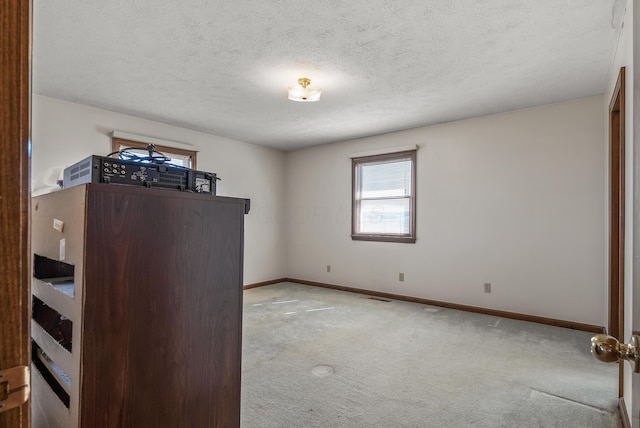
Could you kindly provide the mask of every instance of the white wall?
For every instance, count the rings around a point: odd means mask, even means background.
[[[59,169],[74,163],[92,154],[105,155],[111,151],[110,133],[114,130],[193,145],[193,149],[198,151],[197,169],[214,172],[223,180],[218,182],[217,195],[251,198],[251,211],[245,218],[245,254],[244,283],[247,284],[285,277],[284,224],[282,218],[282,208],[284,204],[284,154],[279,151],[177,127],[46,97],[34,95],[32,111],[32,180],[35,189],[55,183]]]
[[[373,137],[286,153],[152,121],[40,96],[34,95],[32,176],[35,184],[58,177],[51,167],[69,165],[91,154],[105,154],[111,150],[109,133],[115,130],[189,144],[199,151],[197,169],[216,172],[221,178],[217,194],[252,198],[252,211],[246,218],[245,261],[245,285],[284,276],[599,325],[606,325],[606,308],[603,302],[606,283],[605,262],[605,153],[605,98],[599,97]],[[418,155],[418,240],[416,244],[377,243],[350,240],[351,175],[349,155],[355,152],[408,144],[420,144]],[[492,282],[493,293],[484,294],[483,283]],[[405,273],[405,282],[398,282],[398,272]],[[333,266],[330,274],[326,272],[326,264]]]
[[[581,100],[366,138],[291,152],[286,156],[287,248],[288,273],[290,277],[378,291],[605,326],[606,311],[603,302],[603,288],[606,284],[604,231],[605,117],[603,96]],[[355,241],[350,240],[351,170],[349,155],[355,152],[396,146],[419,144],[417,167],[417,244],[408,244]],[[492,283],[492,294],[483,293],[484,282]],[[399,272],[405,273],[405,282],[398,282]],[[326,273],[326,265],[331,265],[331,273]]]

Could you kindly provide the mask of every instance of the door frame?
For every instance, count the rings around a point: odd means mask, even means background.
[[[0,65],[2,69],[0,76],[0,153],[0,235],[2,239],[0,250],[0,370],[30,365],[30,238],[29,227],[30,205],[30,156],[29,152],[31,99],[30,77],[31,73],[31,0],[0,0]],[[0,413],[0,426],[11,428],[30,428],[30,400],[20,406]]]
[[[610,165],[609,175],[610,183],[610,198],[609,211],[610,215],[609,228],[609,302],[608,333],[624,343],[624,296],[625,218],[625,67],[621,67],[609,106],[609,143]],[[623,382],[624,374],[623,365],[620,363],[618,396],[623,397]]]

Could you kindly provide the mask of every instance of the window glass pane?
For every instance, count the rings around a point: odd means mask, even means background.
[[[362,200],[360,206],[359,229],[358,233],[381,234],[409,234],[410,230],[410,217],[409,212],[410,198],[404,198],[402,199],[392,199],[386,200],[382,199],[376,200]]]
[[[177,154],[162,152],[166,155],[172,159],[166,163],[184,167],[189,168],[191,165],[190,157]]]
[[[191,168],[191,160],[190,156],[173,153],[166,149],[160,150],[159,151],[171,159],[165,163],[183,167],[187,168]],[[148,156],[148,152],[144,149],[140,148],[131,148],[125,145],[119,145],[117,150],[129,149],[133,153],[140,156]]]
[[[363,164],[360,166],[361,170],[361,193],[360,198],[399,197],[409,196],[411,193],[411,159],[398,159],[400,160]]]

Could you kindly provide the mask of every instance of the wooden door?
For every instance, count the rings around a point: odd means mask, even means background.
[[[0,58],[1,65],[0,74],[0,234],[2,241],[0,248],[0,371],[19,366],[29,366],[30,360],[29,348],[30,286],[29,224],[30,162],[28,149],[30,137],[30,49],[31,0],[0,0]],[[29,406],[29,402],[0,414],[0,426],[9,428],[30,426]]]

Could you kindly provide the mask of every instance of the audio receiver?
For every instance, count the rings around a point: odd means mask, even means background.
[[[86,183],[105,183],[140,186],[152,188],[167,189],[216,195],[216,183],[218,179],[215,173],[204,172],[164,163],[145,162],[93,155],[65,168],[63,175],[63,189]]]

